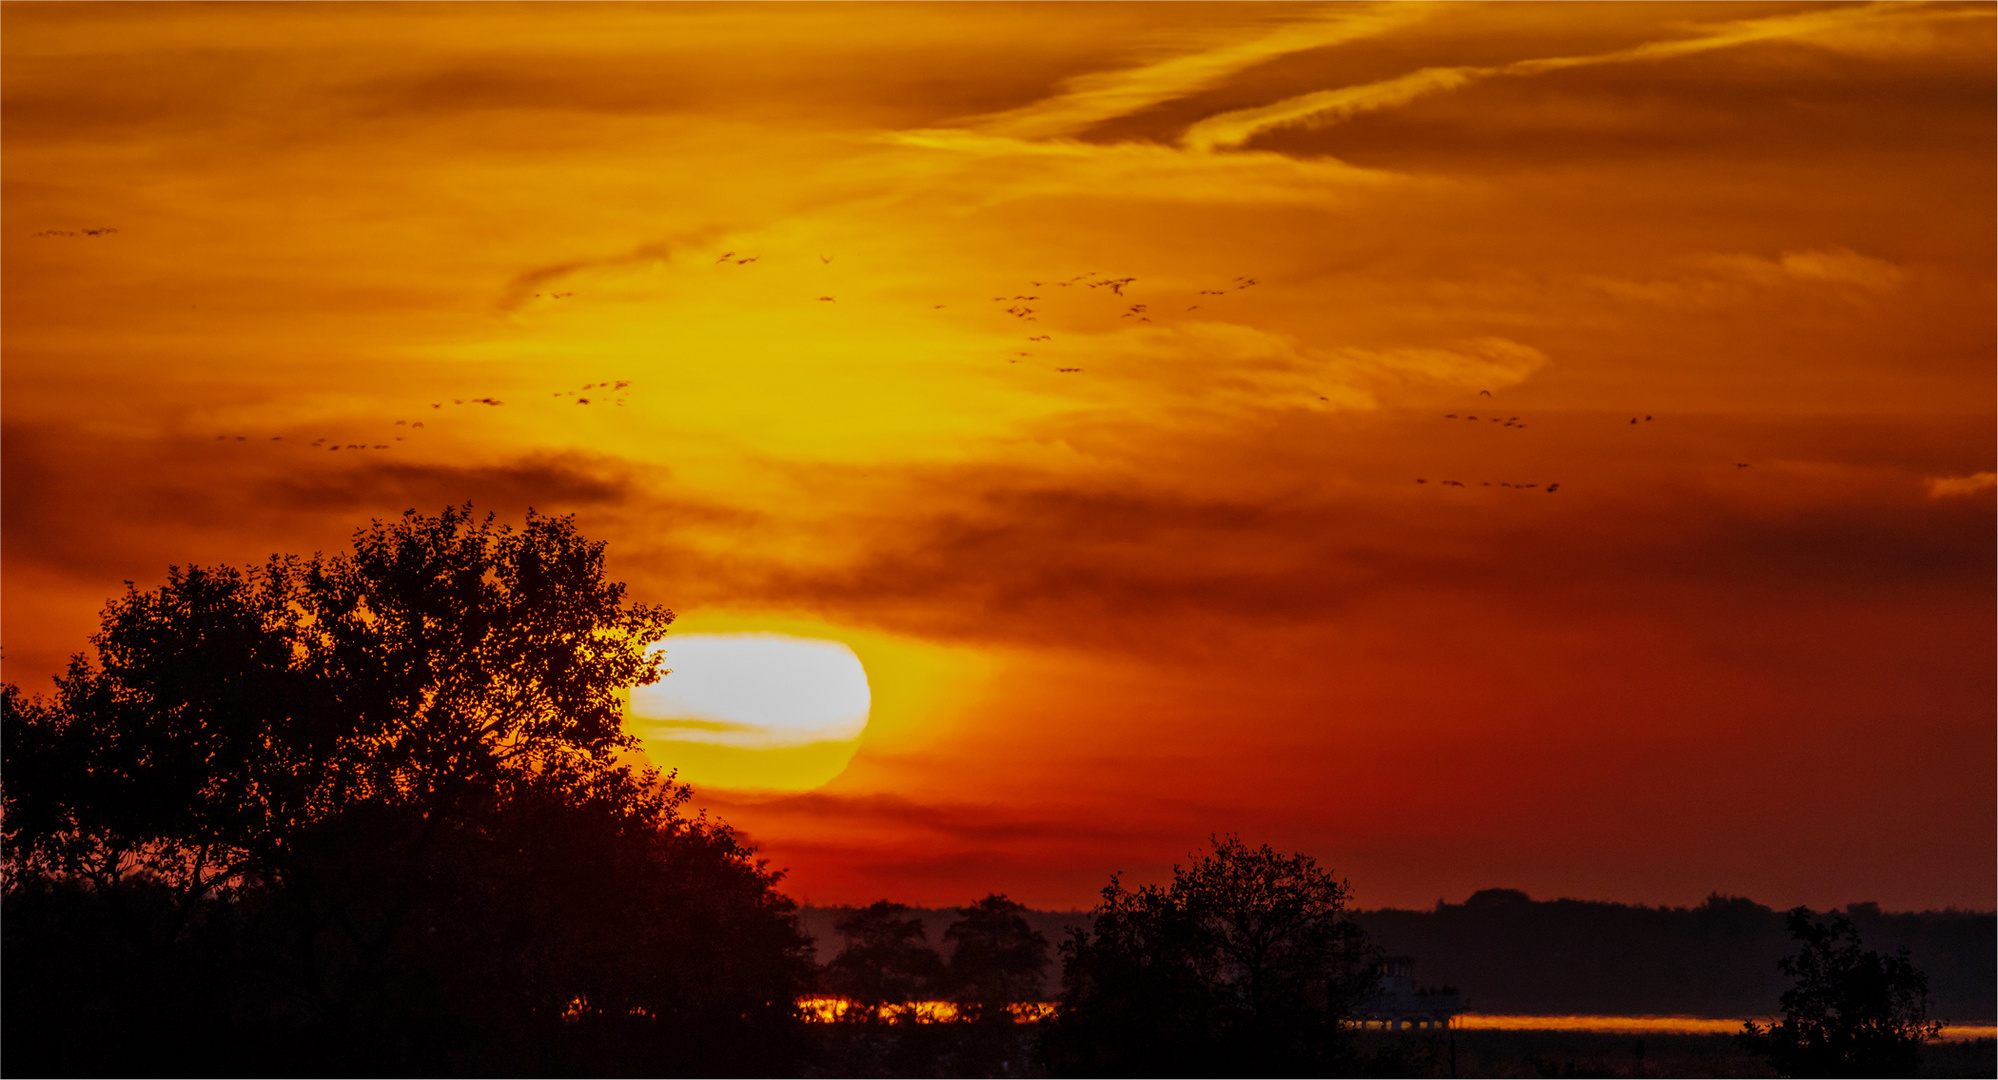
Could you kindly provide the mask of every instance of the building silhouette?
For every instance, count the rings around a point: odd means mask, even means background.
[[[1356,1009],[1362,1027],[1377,1025],[1386,1030],[1400,1030],[1406,1028],[1448,1028],[1454,1015],[1463,1011],[1458,991],[1451,986],[1424,987],[1417,984],[1413,976],[1414,958],[1406,956],[1392,956],[1382,960],[1379,990]]]

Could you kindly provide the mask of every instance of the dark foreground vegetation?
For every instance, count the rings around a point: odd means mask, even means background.
[[[789,900],[725,826],[681,813],[688,790],[626,763],[620,689],[658,676],[644,648],[665,633],[671,613],[625,602],[622,586],[603,580],[603,546],[580,538],[571,522],[531,516],[515,531],[453,511],[362,529],[348,555],[276,559],[260,569],[177,568],[156,592],[132,591],[106,608],[94,658],[77,657],[50,700],[4,691],[4,1071],[12,1075],[754,1073],[790,1070],[806,1053],[792,1003],[813,973]]]
[[[1308,858],[1217,836],[1164,884],[1130,889],[1113,877],[1088,918],[1050,938],[1017,903],[997,894],[952,910],[935,943],[921,915],[885,900],[832,920],[842,947],[821,966],[774,874],[724,824],[685,812],[689,789],[631,762],[619,692],[662,673],[645,647],[665,634],[671,613],[632,603],[603,574],[603,545],[582,539],[570,520],[529,516],[518,531],[452,509],[359,530],[351,553],[251,567],[175,568],[157,591],[127,590],[49,696],[0,693],[0,866],[5,891],[0,919],[0,1072],[34,1075],[1624,1075],[1616,1041],[1464,1032],[1416,1035],[1357,1029],[1379,984],[1381,951],[1348,909],[1348,886]],[[1820,1075],[1906,1074],[1991,1053],[1930,1045],[1926,979],[1907,957],[1863,950],[1853,923],[1798,911],[1781,1023],[1717,1044],[1654,1039],[1652,1046],[1708,1047],[1708,1057],[1655,1058],[1651,1073],[1734,1075],[1771,1067]],[[1052,1012],[1022,1012],[1048,993],[1051,955],[1062,970]],[[912,1003],[949,1001],[948,1015]]]

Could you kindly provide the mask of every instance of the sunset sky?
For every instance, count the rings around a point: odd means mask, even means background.
[[[1360,906],[1425,906],[1494,885],[1554,896],[1685,905],[1717,890],[1777,905],[1995,906],[1994,583],[1994,7],[1985,5],[1659,4],[1632,5],[8,5],[1,7],[5,678],[40,692],[128,579],[152,588],[169,566],[336,550],[368,519],[469,501],[506,519],[572,511],[638,600],[672,606],[685,633],[775,633],[844,643],[867,669],[872,717],[839,775],[811,791],[757,790],[658,740],[646,751],[701,784],[696,802],[741,827],[803,901],[955,905],[998,890],[1037,907],[1088,906],[1113,870],[1145,882],[1217,831],[1312,854],[1351,880]]]

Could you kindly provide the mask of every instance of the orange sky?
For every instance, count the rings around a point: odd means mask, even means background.
[[[996,889],[1037,906],[1087,905],[1112,869],[1146,880],[1215,830],[1311,852],[1351,878],[1361,905],[1423,905],[1501,884],[1543,895],[1687,904],[1716,889],[1774,903],[1994,906],[1994,39],[1990,5],[615,5],[32,5],[2,7],[6,678],[41,688],[127,579],[156,585],[168,565],[337,548],[367,518],[451,503],[575,513],[640,599],[673,605],[689,628],[813,627],[875,657],[876,719],[844,774],[803,795],[704,789],[699,800],[746,830],[807,900],[959,904]]]

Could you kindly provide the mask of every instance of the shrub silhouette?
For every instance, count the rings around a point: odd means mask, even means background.
[[[94,661],[77,656],[48,700],[4,688],[4,755],[6,1070],[12,1072],[434,1072],[773,1071],[797,1048],[794,1001],[811,970],[790,902],[726,826],[682,812],[690,790],[628,762],[619,690],[663,674],[644,648],[667,630],[669,611],[624,603],[623,586],[603,579],[603,544],[584,540],[571,519],[530,516],[518,531],[454,508],[358,530],[351,553],[305,560],[279,556],[261,568],[176,567],[160,590],[129,592],[105,609]]]
[[[1779,960],[1779,968],[1798,982],[1781,996],[1783,1019],[1766,1027],[1747,1021],[1739,1038],[1746,1046],[1767,1055],[1777,1072],[1791,1076],[1914,1076],[1919,1067],[1921,1046],[1939,1037],[1941,1023],[1927,1018],[1927,977],[1909,961],[1905,948],[1892,956],[1863,948],[1851,920],[1840,914],[1821,922],[1808,907],[1798,907],[1787,914],[1788,929],[1801,946],[1798,953]]]

